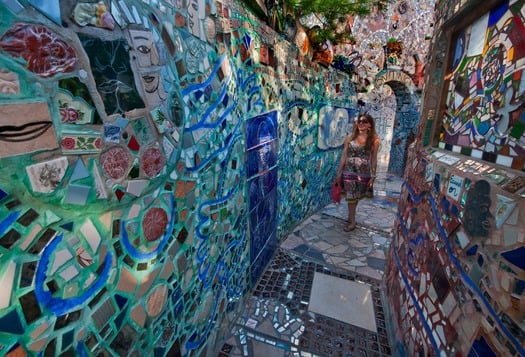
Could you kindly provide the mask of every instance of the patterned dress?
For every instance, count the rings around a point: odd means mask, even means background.
[[[360,146],[353,140],[348,146],[347,159],[342,173],[343,185],[343,189],[347,202],[354,202],[364,198],[373,198],[373,187],[369,187],[368,183],[371,178],[371,154],[372,148],[367,148],[364,146]]]

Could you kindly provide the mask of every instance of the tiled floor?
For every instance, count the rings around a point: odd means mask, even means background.
[[[281,245],[267,268],[255,290],[237,319],[231,336],[223,346],[219,356],[287,357],[292,356],[392,356],[382,290],[382,282],[386,250],[390,242],[401,184],[401,178],[384,174],[379,176],[375,186],[376,194],[374,199],[360,201],[358,208],[356,230],[349,233],[343,231],[347,209],[346,205],[329,205],[300,224]]]

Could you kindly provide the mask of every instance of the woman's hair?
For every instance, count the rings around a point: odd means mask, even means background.
[[[359,115],[357,120],[361,118],[366,118],[370,124],[370,125],[365,146],[368,148],[372,147],[373,142],[378,136],[375,127],[375,121],[373,117],[369,114],[367,113],[359,114]],[[353,127],[351,135],[351,141],[355,139],[357,137],[358,133],[358,128],[357,121],[356,122],[355,120]]]

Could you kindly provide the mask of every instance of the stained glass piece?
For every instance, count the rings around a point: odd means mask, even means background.
[[[451,287],[449,282],[445,273],[440,266],[436,266],[436,267],[432,269],[433,273],[432,281],[433,285],[438,297],[439,301],[443,303]]]
[[[121,201],[125,194],[125,192],[124,191],[120,189],[116,189],[115,192],[115,194],[118,200]]]
[[[0,246],[5,247],[3,248],[9,249],[13,244],[17,242],[21,235],[17,230],[13,229],[10,229],[4,236],[0,238]]]
[[[519,120],[521,121],[516,121],[514,125],[511,129],[509,133],[510,136],[516,139],[518,139],[522,137],[525,132],[525,120],[523,119]]]
[[[35,210],[31,209],[30,209],[20,217],[16,222],[26,227],[28,227],[39,215]]]
[[[17,334],[21,334],[25,332],[25,331],[19,316],[16,310],[12,310],[12,311],[3,315],[0,319],[0,331],[10,333]]]
[[[74,167],[73,172],[70,179],[71,182],[77,181],[90,176],[90,174],[86,167],[81,159],[78,159]]]
[[[495,357],[497,356],[490,347],[483,336],[480,336],[479,338],[474,341],[470,351],[469,351],[468,357],[474,356]]]
[[[128,310],[127,308],[122,311],[122,312],[118,314],[114,321],[114,323],[117,329],[120,329],[127,315],[127,310]]]
[[[525,281],[517,279],[515,281],[515,285],[513,291],[513,293],[517,294],[518,296],[522,295],[525,290]]]
[[[177,237],[177,241],[181,244],[183,244],[185,241],[188,235],[188,231],[183,227],[180,231]]]
[[[479,255],[478,256],[477,262],[480,267],[482,267],[484,262],[484,259],[482,255],[481,254]]]
[[[87,201],[91,188],[90,186],[81,185],[75,184],[70,184],[67,191],[66,195],[64,199],[64,203],[79,205],[85,205]]]
[[[20,281],[20,287],[22,288],[31,286],[33,282],[34,272],[35,274],[36,263],[34,262],[27,262],[22,265],[22,275]]]
[[[40,254],[40,252],[44,249],[45,245],[49,242],[49,240],[55,236],[56,232],[56,231],[50,228],[48,228],[41,236],[38,240],[30,250],[31,255],[32,254]]]
[[[8,195],[6,191],[5,191],[0,188],[0,201]]]
[[[140,145],[135,136],[131,136],[131,137],[128,143],[128,148],[133,151],[137,151],[140,150]]]
[[[126,188],[127,193],[131,194],[137,197],[141,195],[145,187],[149,184],[149,180],[130,180],[129,182],[128,180],[127,190]]]
[[[525,246],[524,248],[523,246],[518,248],[511,251],[508,251],[501,254],[504,258],[516,266],[522,269],[523,270],[525,270]]]
[[[68,347],[72,344],[74,336],[74,330],[71,330],[63,334],[62,339],[62,347]],[[64,354],[64,356],[68,355],[72,355],[70,354]]]
[[[56,23],[56,24],[61,25],[62,23],[59,0],[28,0],[30,4],[48,17]]]
[[[119,294],[115,294],[115,300],[117,304],[117,306],[121,309],[127,304],[128,300],[127,298]]]
[[[0,222],[0,235],[4,234],[5,231],[15,222],[18,217],[20,213],[18,212],[12,212],[5,218],[1,221]],[[0,240],[0,244],[2,244],[1,242]]]
[[[42,313],[40,309],[40,306],[36,298],[34,291],[30,291],[30,292],[20,297],[19,300],[27,323],[31,323],[40,317]]]
[[[129,123],[129,120],[123,117],[119,117],[115,120],[115,124],[121,128],[123,129],[126,128]]]
[[[478,247],[477,243],[476,245],[474,245],[466,251],[466,255],[468,256],[472,256],[476,254]]]
[[[7,265],[6,269],[0,277],[0,309],[6,308],[10,306],[11,295],[15,274],[16,266],[16,262],[10,261]]]
[[[488,26],[494,26],[502,17],[506,12],[508,9],[509,5],[507,1],[504,1],[497,7],[490,12],[488,23]]]
[[[4,0],[3,3],[14,13],[18,13],[23,10],[24,10],[24,6],[20,4],[21,3],[17,0]]]
[[[62,228],[70,232],[73,230],[74,224],[73,222],[70,222],[66,223],[60,226]]]

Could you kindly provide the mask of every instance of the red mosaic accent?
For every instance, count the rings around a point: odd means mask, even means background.
[[[119,202],[121,201],[125,194],[125,192],[124,191],[120,189],[116,189],[115,192],[115,194]]]
[[[129,141],[128,146],[129,149],[134,151],[138,151],[140,149],[140,145],[135,136],[132,136]]]
[[[79,119],[80,115],[78,110],[74,108],[68,107],[64,107],[59,109],[59,111],[61,118],[62,123],[76,123]]]
[[[63,149],[70,150],[74,149],[76,143],[74,138],[68,137],[66,137],[61,140],[61,145]]]
[[[4,34],[0,39],[0,48],[7,52],[14,57],[22,57],[27,63],[27,69],[42,77],[50,77],[58,73],[66,73],[74,71],[77,61],[77,57],[74,49],[70,46],[56,34],[44,26],[18,23]]]
[[[111,178],[116,180],[121,179],[125,177],[128,171],[129,165],[129,157],[125,149],[119,146],[114,146],[100,155],[100,163],[102,168],[107,176]]]
[[[153,241],[159,238],[166,228],[168,223],[168,218],[167,214],[164,209],[160,208],[151,208],[144,216],[142,222],[142,228],[144,237],[149,241]]]
[[[148,149],[141,155],[141,167],[145,174],[149,177],[154,177],[159,174],[165,165],[165,159],[161,151],[157,147],[153,147]]]

